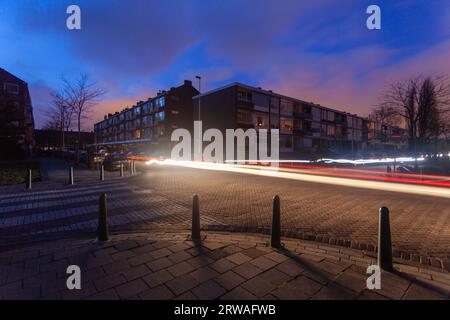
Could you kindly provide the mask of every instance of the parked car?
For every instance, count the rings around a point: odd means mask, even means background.
[[[122,156],[118,155],[114,156],[108,156],[103,160],[104,169],[108,171],[116,171],[120,170],[121,165],[124,165],[124,168],[126,168],[128,164],[128,162],[126,158]]]

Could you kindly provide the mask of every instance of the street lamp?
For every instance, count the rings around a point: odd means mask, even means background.
[[[202,119],[201,118],[201,98],[199,95],[198,104],[198,120]],[[196,79],[198,79],[198,86],[199,94],[201,94],[201,76],[196,76]]]

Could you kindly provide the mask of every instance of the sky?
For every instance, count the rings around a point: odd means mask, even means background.
[[[155,95],[157,91],[180,85],[184,79],[195,80],[196,75],[202,76],[202,92],[234,82],[240,82],[344,111],[366,116],[379,101],[383,91],[390,82],[403,80],[420,75],[450,75],[450,0],[407,1],[349,0],[330,1],[270,0],[61,0],[0,0],[0,66],[28,83],[33,104],[36,127],[42,127],[47,120],[45,111],[51,103],[50,92],[61,87],[61,77],[71,79],[85,73],[106,92],[83,125],[85,130],[93,130],[93,123],[102,119],[105,114],[119,110]],[[66,26],[67,6],[75,4],[81,8],[81,30],[68,30]],[[365,10],[372,3],[381,8],[381,30],[370,30],[365,26],[368,15]]]

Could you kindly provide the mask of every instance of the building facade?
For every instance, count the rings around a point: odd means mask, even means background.
[[[368,130],[363,118],[356,115],[332,109],[316,104],[289,97],[269,91],[239,83],[233,83],[218,89],[213,90],[194,97],[194,119],[202,120],[203,130],[216,127],[225,133],[225,129],[247,128],[262,129],[279,129],[280,137],[280,155],[286,157],[320,155],[324,156],[336,153],[354,152],[367,147]]]
[[[32,105],[27,83],[0,67],[0,149],[1,147],[0,158],[3,160],[9,160],[22,159],[30,155],[32,151],[33,141],[34,119]]]
[[[124,152],[129,150],[158,153],[162,155],[170,155],[170,138],[172,130],[178,128],[185,128],[192,131],[193,123],[193,102],[192,98],[199,93],[192,85],[191,81],[185,80],[181,86],[165,91],[159,91],[156,97],[150,98],[146,101],[139,101],[136,105],[118,112],[105,116],[104,120],[94,125],[94,132],[97,145],[106,147],[110,149]]]
[[[34,146],[36,150],[41,151],[59,151],[63,149],[63,135],[62,131],[56,130],[36,129],[34,132]],[[77,131],[64,131],[64,150],[76,150],[78,143],[79,135]],[[85,146],[88,145],[93,144],[95,140],[93,132],[80,132],[81,142],[81,149],[85,149]]]

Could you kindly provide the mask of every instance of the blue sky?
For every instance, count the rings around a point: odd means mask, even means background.
[[[18,0],[14,1],[0,0],[0,65],[29,83],[38,127],[45,123],[44,110],[48,107],[50,90],[59,88],[61,76],[72,77],[80,73],[86,73],[108,92],[86,122],[85,129],[92,129],[92,123],[102,118],[103,114],[117,110],[154,95],[156,91],[178,85],[185,79],[194,79],[198,73],[203,79],[202,88],[206,90],[235,81],[242,82],[342,110],[366,115],[377,102],[385,85],[392,81],[401,80],[418,75],[450,74],[450,1],[328,1],[210,0],[123,1],[115,0],[54,1]],[[81,7],[82,30],[70,31],[66,28],[66,7],[75,3]],[[366,27],[366,9],[371,3],[381,7],[382,30],[369,31]]]

